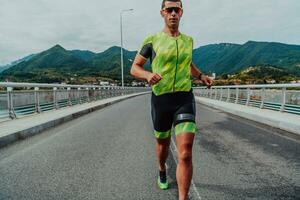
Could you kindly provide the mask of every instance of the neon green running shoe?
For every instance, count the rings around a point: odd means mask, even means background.
[[[159,171],[158,182],[157,180],[158,184],[158,187],[163,190],[164,190],[168,189],[168,185],[169,187],[166,174],[166,171]]]

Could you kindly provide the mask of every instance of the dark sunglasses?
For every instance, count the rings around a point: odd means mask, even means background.
[[[182,9],[179,7],[169,7],[162,9],[168,13],[173,13],[171,12],[175,11],[175,13],[179,13]]]

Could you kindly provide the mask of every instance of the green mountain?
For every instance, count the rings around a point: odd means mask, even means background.
[[[30,55],[25,57],[12,62],[9,64],[5,64],[7,65],[0,66],[0,73],[5,70],[20,63],[24,61],[27,61],[33,58],[36,54],[32,54]]]
[[[93,59],[96,54],[93,52],[89,51],[85,50],[87,51],[77,50],[71,50],[72,55],[76,57],[85,61],[91,61],[89,60]]]
[[[115,79],[120,79],[120,47],[112,47],[101,53],[94,53],[90,51],[72,50],[71,51],[64,49],[61,45],[56,45],[51,48],[38,54],[35,56],[3,71],[0,75],[0,81],[7,79],[11,81],[40,82],[68,82],[69,77],[89,77],[87,76],[96,77],[109,77]],[[124,71],[126,79],[134,79],[129,74],[130,69],[133,60],[136,54],[134,51],[128,51],[124,49],[123,51],[124,55]]]
[[[90,51],[72,50],[65,50],[61,45],[57,45],[47,50],[29,57],[0,73],[0,81],[7,80],[14,81],[37,82],[68,82],[79,77],[92,77],[96,78],[105,77],[120,80],[120,47],[114,46],[101,53],[95,53]],[[300,45],[292,45],[270,42],[258,42],[250,41],[242,45],[225,43],[207,45],[193,50],[193,62],[205,72],[210,73],[214,72],[218,75],[225,74],[233,74],[241,71],[251,66],[273,66],[282,70],[287,73],[300,76]],[[137,52],[135,51],[129,51],[124,49],[124,68],[125,80],[131,80],[135,79],[129,73],[133,60]],[[150,70],[150,66],[148,62],[145,69]]]
[[[9,65],[2,65],[4,66],[0,66],[0,73],[5,70],[9,68],[11,66]]]
[[[224,43],[204,46],[194,50],[194,55],[193,53],[194,61],[198,66],[201,66],[201,69],[206,72],[214,72],[218,74],[223,74],[234,73],[238,71],[242,70],[250,66],[259,65],[270,65],[277,66],[295,74],[300,75],[300,45],[291,45],[279,43],[271,42],[258,42],[250,41],[242,45]]]
[[[264,83],[269,83],[273,81],[276,83],[279,83],[289,81],[297,80],[297,78],[294,74],[290,73],[286,70],[273,66],[266,65],[264,66],[253,66],[249,67],[234,75],[230,78],[237,79],[238,79],[249,84]]]

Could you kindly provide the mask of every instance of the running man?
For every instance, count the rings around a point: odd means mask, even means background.
[[[195,114],[196,113],[194,96],[192,92],[191,76],[196,77],[210,87],[213,81],[202,73],[192,62],[193,39],[179,31],[179,23],[183,13],[182,4],[181,0],[163,0],[160,13],[163,18],[165,23],[163,31],[149,36],[145,39],[141,48],[136,56],[131,69],[131,74],[137,78],[145,80],[152,86],[151,107],[151,111],[155,137],[157,142],[156,149],[159,170],[157,183],[160,189],[167,189],[168,185],[166,169],[165,163],[168,155],[171,138],[171,129],[173,124],[175,133],[178,153],[178,163],[176,171],[176,175],[179,193],[179,200],[186,200],[188,197],[188,193],[192,178],[193,171],[192,160],[192,150],[194,135],[196,131]],[[144,70],[144,65],[148,59],[150,59],[152,72]]]

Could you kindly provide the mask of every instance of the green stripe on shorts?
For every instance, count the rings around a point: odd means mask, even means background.
[[[170,130],[163,132],[155,131],[154,129],[154,134],[157,139],[165,139],[169,137],[170,137],[171,133],[170,135],[171,131],[172,130]]]
[[[184,132],[195,133],[196,133],[196,124],[193,122],[184,122],[177,124],[175,127],[175,135],[177,135]]]

